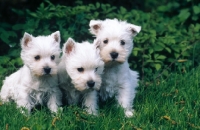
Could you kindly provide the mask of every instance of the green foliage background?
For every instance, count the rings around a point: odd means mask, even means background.
[[[20,40],[26,31],[34,36],[41,35],[48,35],[53,32],[58,30],[61,32],[62,44],[70,37],[74,38],[75,40],[79,42],[87,40],[91,41],[94,39],[89,32],[89,21],[92,19],[99,19],[103,20],[107,18],[117,18],[137,25],[142,26],[142,31],[138,34],[134,40],[135,47],[129,59],[130,67],[135,70],[139,71],[142,79],[146,77],[153,77],[152,74],[157,74],[154,76],[159,77],[161,76],[168,77],[171,71],[175,71],[183,73],[198,65],[200,58],[199,54],[200,48],[200,2],[193,0],[186,0],[154,1],[148,0],[138,1],[140,0],[133,1],[129,0],[123,5],[123,1],[119,1],[116,4],[113,0],[100,2],[89,1],[85,2],[78,0],[74,1],[71,5],[65,5],[65,3],[58,4],[53,1],[51,2],[47,0],[40,3],[39,6],[34,9],[30,10],[27,8],[20,9],[12,8],[11,9],[17,19],[11,23],[10,23],[3,19],[0,23],[0,79],[3,79],[7,75],[22,66],[22,62],[20,58]],[[5,18],[1,14],[0,18]]]
[[[142,26],[142,30],[133,41],[135,46],[129,59],[131,69],[139,71],[141,80],[147,78],[148,80],[157,79],[152,82],[143,82],[138,88],[138,92],[136,96],[134,107],[136,114],[134,118],[124,119],[123,110],[116,108],[112,101],[108,101],[105,105],[100,106],[100,115],[97,117],[92,117],[76,106],[72,107],[65,107],[63,115],[59,118],[52,118],[50,114],[45,108],[39,111],[36,110],[34,114],[30,117],[25,117],[16,109],[15,104],[10,103],[5,105],[0,104],[0,129],[67,129],[138,129],[136,130],[145,129],[200,129],[199,123],[200,107],[199,93],[200,75],[199,77],[200,68],[199,64],[200,58],[200,4],[199,0],[162,0],[158,1],[152,0],[102,0],[98,2],[90,0],[85,1],[81,0],[53,0],[49,1],[31,0],[27,0],[30,5],[18,3],[19,6],[14,6],[13,2],[22,0],[6,0],[6,2],[11,2],[7,11],[0,0],[0,83],[8,75],[21,67],[23,63],[20,58],[20,40],[26,31],[34,36],[43,35],[48,35],[55,31],[60,30],[62,39],[62,45],[70,36],[79,42],[87,40],[91,41],[95,38],[89,32],[89,20],[95,19],[117,18],[138,25]],[[197,66],[199,67],[192,69]]]

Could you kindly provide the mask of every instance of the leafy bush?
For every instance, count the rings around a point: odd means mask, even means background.
[[[93,40],[92,35],[88,32],[90,19],[97,19],[116,18],[127,21],[134,24],[142,26],[142,31],[138,34],[134,40],[135,46],[129,60],[130,65],[132,69],[139,71],[142,77],[147,76],[157,72],[162,76],[168,76],[171,70],[180,70],[180,72],[185,71],[185,68],[190,68],[198,64],[200,58],[198,54],[200,50],[200,24],[196,21],[200,21],[200,4],[192,6],[190,6],[190,2],[185,2],[181,5],[177,2],[173,1],[166,4],[157,6],[149,12],[145,12],[140,10],[128,10],[124,7],[116,7],[109,4],[104,4],[97,2],[98,3],[84,5],[81,1],[75,1],[76,5],[72,7],[71,6],[57,5],[53,4],[49,1],[40,4],[36,11],[12,9],[21,18],[16,25],[11,25],[4,23],[0,25],[0,38],[6,46],[9,46],[8,53],[1,57],[0,66],[1,70],[0,74],[4,76],[11,71],[7,68],[16,68],[22,65],[22,63],[19,59],[19,54],[20,50],[19,41],[25,31],[35,36],[40,35],[47,35],[56,30],[60,30],[62,38],[62,44],[70,37],[74,38],[77,41]],[[172,11],[176,12],[174,15]]]

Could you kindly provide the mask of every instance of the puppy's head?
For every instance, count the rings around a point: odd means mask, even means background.
[[[41,36],[35,37],[25,32],[25,33],[21,41],[21,45],[22,49],[21,53],[21,57],[25,65],[27,65],[33,75],[38,76],[45,76],[56,75],[57,73],[57,66],[59,62],[60,58],[59,58],[61,50],[60,49],[60,33],[58,30],[50,35],[46,36]]]
[[[140,26],[137,26],[133,24],[130,24],[124,21],[120,21],[116,19],[110,20],[112,19],[107,19],[103,21],[99,20],[91,20],[89,25],[90,27],[90,32],[95,35],[95,36],[100,42],[100,54],[105,64],[114,63],[122,63],[126,61],[131,52],[133,48],[133,38],[140,32],[141,28]]]
[[[88,43],[90,42],[77,43],[72,39],[70,37],[64,45],[63,50],[63,54],[65,58],[65,60],[66,70],[71,79],[74,86],[78,91],[90,90],[91,89],[98,90],[100,89],[101,81],[101,75],[103,71],[104,65],[104,64],[100,57],[99,52],[99,42],[96,41],[92,44]]]

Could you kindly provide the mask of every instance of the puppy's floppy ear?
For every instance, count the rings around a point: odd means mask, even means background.
[[[21,48],[28,47],[28,45],[32,40],[33,36],[25,32],[23,37],[21,41],[21,45],[23,47]]]
[[[63,53],[67,54],[67,55],[72,53],[74,51],[76,42],[71,38],[68,38],[67,42],[65,43],[63,49]]]
[[[60,43],[61,40],[60,35],[60,31],[57,31],[51,34],[51,35],[55,40],[57,43]]]
[[[100,42],[101,44],[100,40],[96,39],[93,41],[93,43],[95,48],[98,49],[100,48]]]
[[[91,29],[89,29],[92,34],[97,35],[100,29],[101,29],[102,21],[100,20],[91,20],[89,24],[90,28]]]
[[[97,53],[99,54],[100,52],[100,44],[101,44],[100,40],[96,39],[93,41],[94,48],[95,48]]]
[[[131,32],[133,36],[133,37],[137,35],[141,30],[141,26],[138,26],[133,24],[129,24],[129,29]]]

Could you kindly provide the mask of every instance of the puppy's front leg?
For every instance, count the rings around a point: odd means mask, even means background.
[[[130,117],[133,116],[133,111],[132,107],[134,96],[135,98],[134,88],[131,87],[131,84],[127,83],[124,83],[122,87],[119,87],[118,94],[116,97],[117,100],[120,106],[121,105],[124,109],[126,117]]]
[[[31,113],[31,111],[34,106],[34,104],[31,104],[29,97],[27,93],[23,93],[22,95],[21,93],[21,97],[20,95],[16,100],[17,107],[19,108],[21,113],[25,115],[28,115],[28,117]]]
[[[51,110],[51,112],[57,113],[58,111],[58,107],[62,105],[62,101],[61,103],[62,98],[62,94],[60,90],[58,89],[56,90],[55,90],[50,94],[49,99],[47,103],[47,107]]]
[[[83,104],[85,108],[86,106],[86,111],[90,114],[97,115],[98,113],[98,105],[97,104],[98,100],[97,95],[97,91],[93,90],[94,91],[91,91],[85,94],[84,97],[84,104]]]

